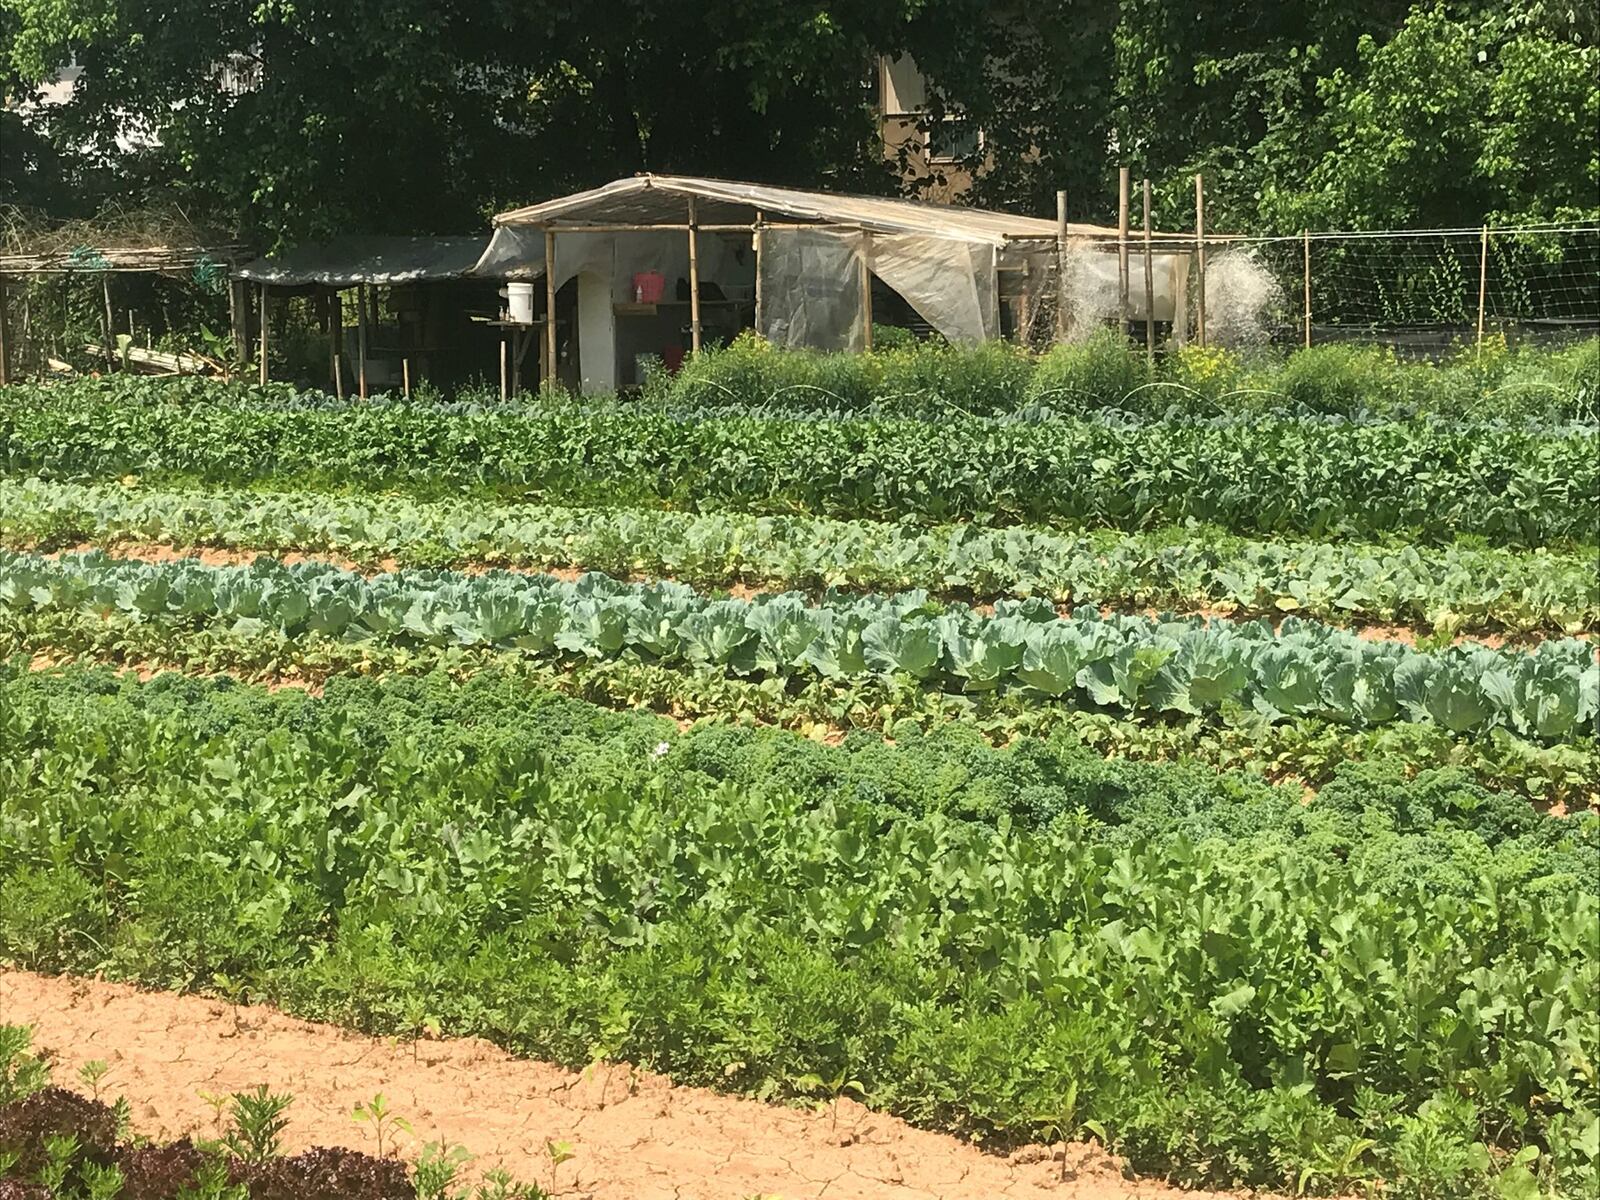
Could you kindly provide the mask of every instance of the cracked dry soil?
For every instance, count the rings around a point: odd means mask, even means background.
[[[267,1006],[236,1006],[202,997],[147,991],[96,980],[0,970],[0,1022],[33,1026],[36,1049],[53,1057],[57,1081],[74,1087],[78,1068],[96,1058],[110,1064],[101,1095],[129,1099],[136,1132],[160,1138],[215,1132],[215,1115],[202,1093],[223,1094],[263,1084],[294,1096],[284,1149],[333,1144],[374,1152],[372,1133],[351,1118],[354,1105],[381,1092],[414,1129],[400,1136],[400,1152],[412,1156],[430,1140],[461,1145],[473,1156],[469,1176],[497,1166],[573,1200],[738,1200],[754,1196],[840,1200],[986,1200],[997,1197],[1049,1197],[1053,1200],[1198,1200],[1223,1194],[1182,1191],[1156,1181],[1125,1178],[1117,1162],[1090,1144],[1068,1146],[1068,1180],[1062,1183],[1060,1148],[1027,1147],[1002,1157],[946,1135],[923,1131],[844,1099],[835,1114],[773,1105],[687,1086],[619,1064],[583,1072],[516,1058],[479,1039],[448,1039],[403,1043],[297,1020]],[[575,1156],[552,1174],[546,1141],[572,1142]]]

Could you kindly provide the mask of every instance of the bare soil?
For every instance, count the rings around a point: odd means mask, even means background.
[[[572,1200],[735,1200],[746,1197],[857,1200],[990,1200],[997,1197],[1050,1197],[1065,1200],[1220,1200],[1235,1193],[1181,1191],[1158,1181],[1133,1179],[1093,1142],[1067,1146],[1065,1182],[1060,1147],[1029,1146],[1002,1156],[949,1136],[923,1131],[844,1099],[835,1112],[776,1106],[696,1088],[675,1087],[665,1078],[612,1063],[578,1074],[550,1064],[517,1059],[485,1042],[469,1039],[398,1043],[290,1018],[267,1006],[236,1006],[201,997],[151,992],[96,980],[0,971],[0,1020],[34,1026],[35,1047],[54,1056],[58,1082],[70,1085],[84,1062],[103,1059],[111,1067],[100,1087],[103,1098],[127,1097],[136,1132],[155,1137],[216,1133],[215,1109],[204,1099],[264,1084],[294,1096],[283,1147],[290,1152],[320,1144],[377,1152],[372,1130],[352,1120],[352,1107],[381,1093],[414,1130],[399,1133],[397,1151],[408,1159],[431,1140],[462,1145],[473,1157],[468,1176],[498,1167]],[[553,1171],[546,1146],[549,1141],[572,1143],[574,1157]]]

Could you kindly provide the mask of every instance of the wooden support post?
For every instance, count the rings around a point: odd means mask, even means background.
[[[1150,180],[1146,177],[1143,181],[1143,239],[1145,306],[1145,332],[1147,356],[1147,363],[1153,366],[1155,345],[1154,290],[1154,278],[1152,248],[1152,192]]]
[[[861,305],[863,328],[863,350],[870,352],[873,348],[873,321],[871,255],[871,233],[863,229],[861,236],[861,266],[860,273]]]
[[[1304,346],[1310,348],[1312,341],[1311,275],[1311,243],[1308,230],[1303,230],[1303,269],[1304,291]]]
[[[259,287],[259,340],[258,363],[258,384],[265,386],[269,380],[268,354],[269,350],[269,289],[267,284],[261,283]]]
[[[507,401],[509,397],[508,351],[507,342],[509,335],[509,328],[502,327],[501,333],[499,361],[500,371],[500,394],[502,402]]]
[[[1487,264],[1489,237],[1488,229],[1485,224],[1481,232],[1480,268],[1476,333],[1477,354],[1481,356],[1485,325],[1486,301]]]
[[[764,301],[761,277],[763,242],[764,213],[757,209],[753,229],[753,247],[755,271],[754,304],[755,308],[754,317],[755,332],[759,335],[763,333]]]
[[[338,289],[330,289],[327,298],[327,333],[329,340],[331,383],[336,395],[342,397],[341,361],[343,324],[342,299]]]
[[[544,236],[546,297],[545,328],[545,368],[544,377],[546,385],[554,389],[558,378],[557,348],[556,307],[557,290],[555,276],[555,235],[553,230],[546,228]]]
[[[1066,190],[1058,190],[1056,195],[1057,205],[1057,233],[1056,256],[1057,283],[1055,332],[1057,340],[1063,340],[1069,331],[1067,267],[1067,245],[1069,237],[1067,194]]]
[[[409,356],[404,356],[402,360],[403,396],[406,400],[410,399],[411,394],[410,371],[410,363]]]
[[[247,364],[249,357],[249,339],[248,326],[249,298],[247,281],[232,277],[229,282],[229,314],[234,360],[240,364]]]
[[[1121,333],[1126,336],[1129,313],[1129,249],[1128,245],[1131,178],[1129,167],[1121,167],[1119,173],[1118,256],[1119,260],[1119,316]]]
[[[1206,297],[1203,176],[1197,173],[1195,177],[1197,293],[1197,335],[1198,345],[1203,348],[1207,345],[1206,322]]]
[[[688,256],[690,285],[691,351],[698,352],[701,348],[702,335],[699,278],[697,205],[695,196],[691,195],[688,199]]]
[[[0,386],[6,386],[10,381],[8,350],[7,294],[4,276],[0,276]]]
[[[369,316],[367,302],[367,283],[358,283],[357,299],[358,303],[358,367],[357,372],[358,396],[362,399],[367,399],[367,373]]]
[[[109,282],[109,272],[103,272],[101,276],[104,305],[104,351],[108,369],[114,361],[113,348],[113,314]]]

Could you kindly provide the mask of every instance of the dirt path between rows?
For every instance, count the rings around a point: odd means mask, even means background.
[[[331,551],[280,551],[160,542],[106,540],[79,543],[47,553],[49,558],[98,550],[112,557],[150,563],[166,563],[192,559],[210,567],[247,566],[261,556],[276,558],[287,566],[310,561],[366,576],[401,570],[398,560],[388,557],[363,562]],[[1540,628],[1515,634],[1483,630],[1463,631],[1452,638],[1452,645],[1476,644],[1492,648],[1531,649],[1543,641],[1565,636],[1597,640],[1585,631],[1571,636]],[[1366,640],[1399,642],[1413,647],[1428,633],[1424,627],[1376,622],[1330,622],[1325,616],[1309,618],[1342,628]],[[498,570],[519,574],[545,574],[570,583],[576,581],[587,569],[576,565],[483,564],[470,562],[454,564],[447,569],[470,576]],[[1186,605],[1177,615],[1200,617],[1211,623],[1236,623],[1256,619],[1258,615],[1203,605]],[[783,590],[782,583],[760,585],[728,580],[717,589],[736,599],[749,600],[761,594]],[[1102,603],[1100,615],[1131,614],[1154,620],[1164,615],[1163,609]],[[612,576],[622,582],[645,583],[672,580],[671,576],[632,573]],[[976,602],[971,605],[977,613],[992,614],[995,606],[988,602]],[[1276,630],[1290,614],[1279,613],[1266,616]],[[1075,605],[1059,604],[1056,609],[1062,618],[1070,617]]]
[[[997,1197],[1048,1197],[1052,1200],[1217,1200],[1233,1194],[1183,1191],[1158,1182],[1125,1179],[1116,1162],[1090,1143],[1068,1147],[1068,1181],[1061,1182],[1061,1152],[1032,1146],[1002,1157],[842,1100],[837,1114],[776,1106],[671,1083],[620,1065],[584,1073],[515,1058],[481,1040],[463,1039],[400,1044],[294,1019],[266,1006],[241,1006],[93,980],[0,970],[0,1022],[33,1025],[36,1048],[53,1054],[57,1081],[70,1086],[83,1062],[107,1061],[102,1097],[129,1099],[135,1131],[154,1137],[215,1133],[215,1113],[202,1094],[224,1094],[266,1083],[273,1091],[293,1093],[285,1150],[336,1144],[375,1153],[373,1134],[351,1118],[354,1105],[381,1092],[415,1132],[399,1134],[401,1153],[410,1158],[430,1140],[459,1144],[474,1156],[469,1175],[499,1166],[571,1200],[739,1200],[746,1197],[845,1200],[990,1200]],[[574,1157],[552,1172],[546,1141],[570,1141]]]

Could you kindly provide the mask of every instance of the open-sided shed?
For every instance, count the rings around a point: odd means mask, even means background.
[[[1072,241],[1115,242],[1116,229],[970,208],[680,176],[643,175],[495,216],[493,237],[476,270],[515,280],[544,279],[542,325],[546,365],[571,364],[565,381],[595,392],[637,382],[637,360],[644,355],[670,356],[751,327],[777,345],[852,350],[870,347],[873,319],[898,314],[960,343],[1027,334],[1044,313],[1053,322],[1063,310],[1051,293],[1065,276],[1059,267]],[[1181,269],[1171,254],[1156,258],[1156,313],[1182,305]],[[666,281],[663,295],[649,295],[656,276]]]
[[[329,333],[329,373],[338,391],[348,386],[365,396],[368,387],[406,386],[413,379],[448,377],[485,368],[498,334],[489,327],[499,315],[498,282],[473,273],[487,243],[483,237],[404,237],[361,235],[303,244],[246,264],[236,270],[233,278],[257,286],[261,313],[260,379],[266,382],[270,321],[265,318],[273,301],[295,296],[312,298],[322,306],[321,317]],[[355,324],[347,326],[344,293],[354,290]]]

